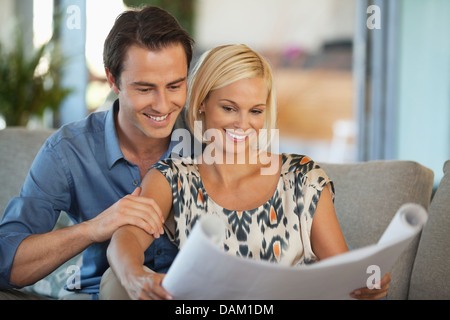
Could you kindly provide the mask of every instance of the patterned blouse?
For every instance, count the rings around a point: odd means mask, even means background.
[[[208,196],[199,173],[198,166],[189,159],[185,161],[178,159],[168,159],[153,165],[167,178],[173,193],[173,205],[175,225],[174,242],[181,249],[198,218],[205,214],[214,214],[219,216],[225,224],[224,249],[228,253],[243,257],[265,260],[288,266],[292,266],[311,263],[317,260],[311,248],[310,235],[313,216],[322,190],[327,184],[334,200],[334,188],[333,184],[323,170],[314,162],[306,156],[291,154],[282,154],[282,169],[276,190],[271,198],[267,202],[255,209],[243,211],[229,210],[218,205]]]

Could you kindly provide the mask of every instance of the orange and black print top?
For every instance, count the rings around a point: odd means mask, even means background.
[[[311,226],[316,208],[321,192],[326,185],[329,189],[334,200],[334,188],[333,184],[324,171],[313,161],[305,156],[290,154],[282,154],[281,172],[277,187],[273,195],[267,202],[255,209],[244,211],[229,210],[218,205],[207,193],[202,183],[197,164],[190,159],[167,159],[158,163],[153,166],[165,176],[171,186],[173,194],[173,205],[175,225],[174,242],[181,249],[197,220],[205,214],[213,214],[219,216],[226,226],[223,247],[226,252],[237,256],[270,261],[287,266],[292,266],[316,262],[317,258],[311,248],[310,237]]]

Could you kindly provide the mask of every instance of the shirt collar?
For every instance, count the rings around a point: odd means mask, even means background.
[[[119,104],[119,100],[116,100],[113,104],[111,108],[107,112],[105,122],[105,140],[107,163],[110,170],[118,160],[125,158],[123,154],[120,147],[116,129],[115,125],[114,116],[117,111],[118,113]]]
[[[183,108],[178,116],[171,133],[171,140],[168,149],[161,157],[160,160],[163,160],[174,156],[177,157],[187,157],[192,156],[192,152],[194,144],[193,136],[187,128],[188,128],[186,121],[186,110],[187,109]],[[178,129],[184,129],[183,133],[188,133],[188,138],[184,134],[182,139],[181,144],[177,137],[173,138],[174,131]],[[177,151],[183,154],[172,154],[172,152],[177,145]]]
[[[106,151],[107,163],[110,170],[118,160],[125,158],[120,147],[118,138],[114,119],[115,115],[119,108],[119,100],[117,99],[113,104],[111,108],[107,112],[105,122],[105,139]],[[177,129],[181,128],[186,129],[187,125],[185,122],[185,114],[186,110],[183,108],[182,112],[181,112],[176,121],[172,132]],[[171,140],[168,150],[163,154],[160,160],[168,158],[171,156],[171,152],[173,148],[180,142]]]

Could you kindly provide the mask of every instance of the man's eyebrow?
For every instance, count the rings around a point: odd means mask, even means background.
[[[157,86],[154,84],[143,81],[134,81],[136,82],[132,82],[130,85],[134,87],[150,87],[154,88]]]
[[[152,87],[156,87],[156,85],[155,84],[143,81],[136,81],[131,83],[132,86],[137,86]],[[166,85],[167,86],[172,86],[177,84],[186,80],[186,77],[184,77],[179,79],[178,79],[171,82]]]
[[[178,79],[172,82],[171,82],[168,84],[166,85],[169,86],[176,85],[177,84],[185,81],[186,79],[186,77],[185,77]]]

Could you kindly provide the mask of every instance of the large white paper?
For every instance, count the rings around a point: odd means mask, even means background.
[[[175,299],[230,300],[319,299],[350,299],[349,293],[358,288],[372,285],[384,275],[392,266],[411,241],[422,229],[427,220],[427,213],[421,206],[414,204],[406,204],[399,209],[377,244],[358,249],[311,264],[299,267],[286,267],[264,261],[241,258],[225,253],[221,247],[224,226],[218,218],[212,215],[206,215],[196,224],[185,244],[177,256],[163,281],[163,286]]]

